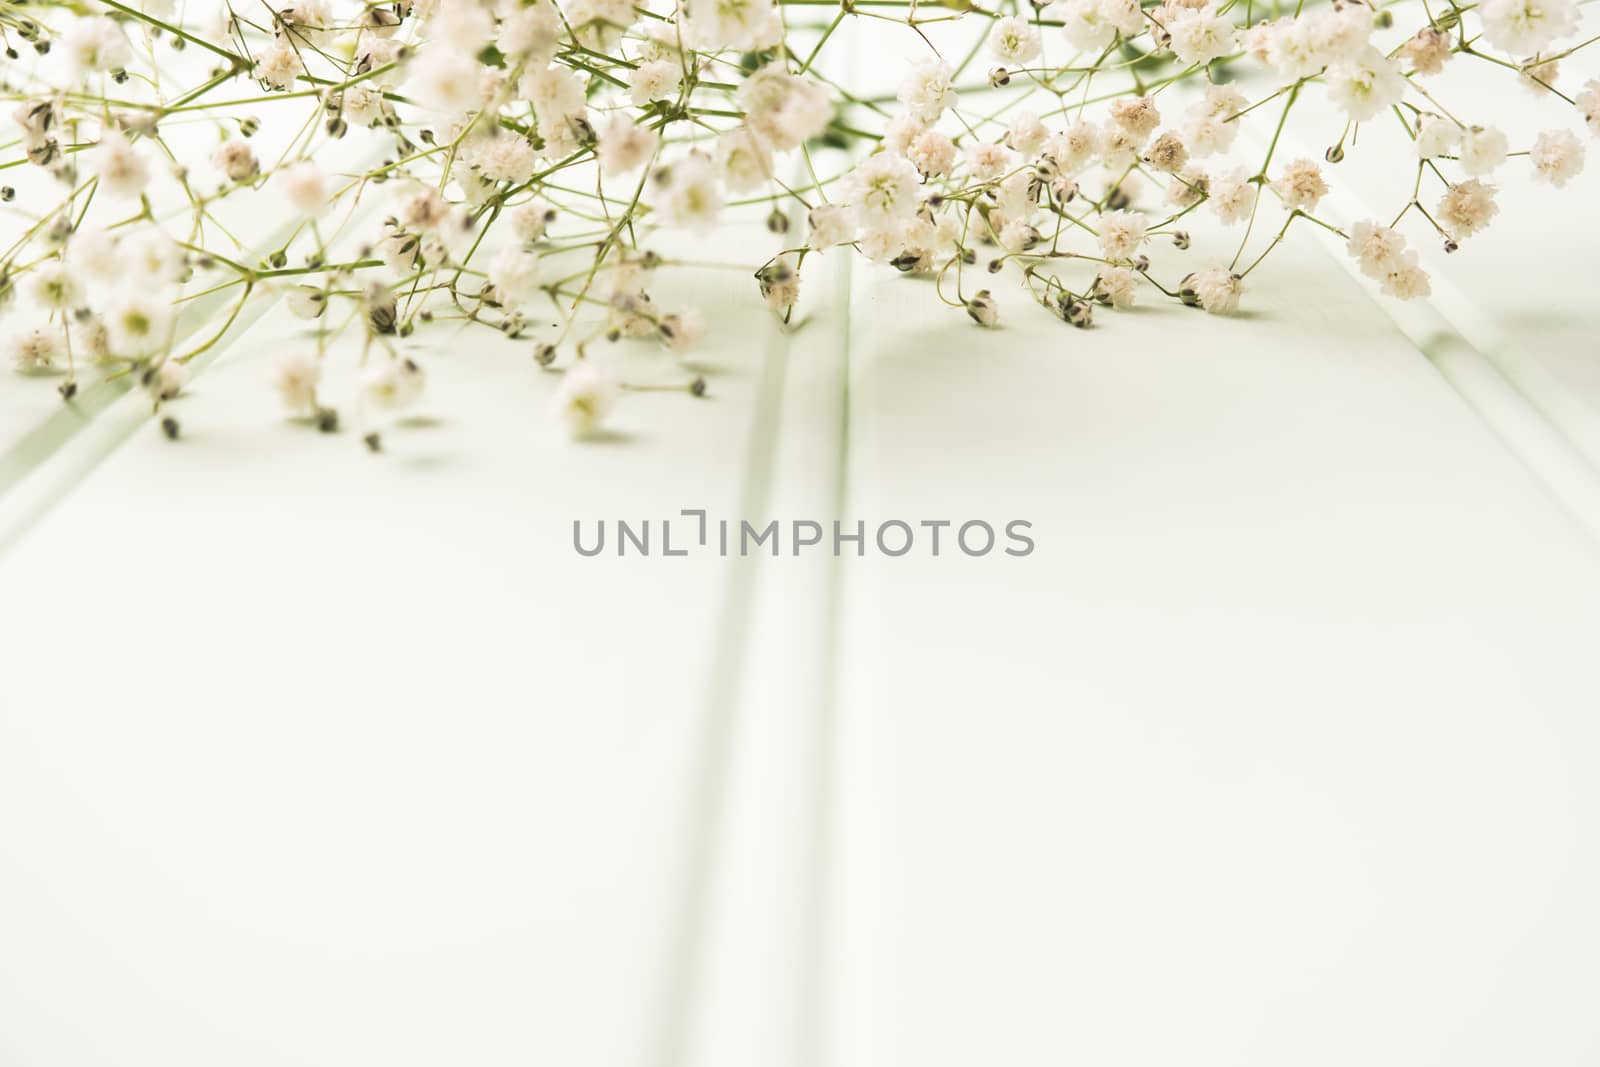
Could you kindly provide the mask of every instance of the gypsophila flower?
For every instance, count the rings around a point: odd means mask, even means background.
[[[1086,50],[1103,49],[1119,35],[1130,36],[1144,28],[1144,22],[1137,0],[1067,0],[1057,8],[1067,41],[1075,48]]]
[[[620,395],[620,385],[613,374],[590,361],[586,360],[566,370],[551,402],[552,413],[564,422],[569,432],[575,437],[585,437],[597,432],[611,413]]]
[[[6,340],[13,369],[21,373],[37,373],[53,369],[58,360],[65,359],[66,347],[65,336],[60,327],[46,323],[24,328],[13,327],[8,333]]]
[[[96,172],[101,189],[114,196],[130,198],[143,194],[150,179],[149,167],[143,155],[133,146],[122,132],[112,129],[103,133],[95,153]]]
[[[1209,205],[1220,220],[1227,225],[1237,224],[1249,218],[1255,205],[1256,187],[1245,170],[1237,170],[1228,174],[1212,177],[1209,184]]]
[[[280,354],[274,362],[272,372],[272,384],[286,408],[297,414],[307,414],[315,409],[317,393],[322,374],[321,361],[313,354],[298,350],[290,350]]]
[[[1381,278],[1405,250],[1405,238],[1396,231],[1372,221],[1360,221],[1352,226],[1347,244],[1348,253],[1358,262],[1362,271],[1370,277]]]
[[[1165,27],[1170,35],[1170,47],[1181,62],[1187,65],[1205,65],[1234,51],[1238,45],[1233,23],[1227,18],[1216,13],[1210,6],[1180,8]]]
[[[659,143],[659,136],[653,131],[638,125],[625,116],[615,115],[600,132],[597,152],[603,173],[609,175],[625,174],[644,166],[654,155]]]
[[[1243,278],[1222,266],[1212,266],[1188,275],[1183,284],[1183,290],[1192,292],[1202,309],[1213,314],[1227,314],[1237,311],[1243,289]]]
[[[1118,210],[1108,212],[1101,216],[1099,224],[1099,245],[1102,253],[1108,260],[1125,261],[1131,259],[1145,241],[1147,224],[1144,216],[1136,212]]]
[[[920,134],[907,149],[906,156],[914,164],[924,177],[939,177],[949,172],[954,165],[957,157],[957,150],[953,140],[946,135],[935,130],[927,130]],[[985,157],[990,160],[994,158],[992,154]],[[1003,169],[1003,158],[1000,162]]]
[[[412,406],[420,399],[427,379],[420,366],[409,358],[385,359],[367,370],[362,377],[362,395],[368,403],[381,410],[396,411]]]
[[[236,139],[225,142],[212,156],[213,165],[231,181],[238,182],[250,181],[259,173],[260,165],[253,149],[246,141]]]
[[[1475,126],[1462,131],[1458,156],[1462,168],[1468,176],[1481,176],[1491,173],[1506,161],[1508,153],[1507,137],[1499,129]]]
[[[928,59],[916,64],[901,85],[897,99],[918,119],[926,124],[938,120],[945,110],[956,105],[957,95],[952,83],[952,69],[940,60]]]
[[[306,160],[292,164],[281,173],[280,182],[291,209],[308,219],[319,217],[326,209],[329,198],[326,177],[321,168],[314,163]]]
[[[810,232],[808,243],[810,247],[817,249],[832,247],[846,243],[852,239],[854,228],[852,212],[843,205],[822,204],[812,209],[808,217]]]
[[[1229,119],[1248,105],[1244,96],[1231,84],[1208,86],[1202,99],[1187,111],[1183,128],[1184,140],[1190,153],[1198,158],[1229,150],[1239,131],[1238,123]]]
[[[1384,262],[1379,271],[1383,294],[1403,300],[1409,300],[1427,296],[1432,293],[1429,277],[1419,266],[1416,252],[1407,250]]]
[[[1437,116],[1423,118],[1418,128],[1415,145],[1418,159],[1431,159],[1453,153],[1461,142],[1462,132],[1454,121]]]
[[[1575,134],[1567,130],[1552,130],[1539,134],[1529,153],[1536,178],[1560,189],[1581,172],[1584,164],[1584,147]]]
[[[542,269],[539,256],[518,247],[508,247],[497,253],[490,261],[487,270],[488,281],[503,302],[513,305],[524,303],[538,292],[542,279]]]
[[[1356,121],[1371,119],[1380,112],[1397,104],[1405,90],[1405,81],[1396,63],[1369,46],[1359,56],[1330,68],[1327,74],[1327,86],[1330,99]]]
[[[1495,188],[1475,178],[1452,185],[1442,197],[1436,209],[1438,220],[1458,239],[1467,237],[1486,227],[1499,210],[1494,200]]]
[[[1575,97],[1575,104],[1582,115],[1591,134],[1600,138],[1600,79],[1592,79],[1585,84],[1582,91]]]
[[[101,15],[77,19],[61,38],[62,51],[68,64],[78,77],[123,68],[131,61],[132,53],[120,27],[111,19]]]
[[[1117,310],[1125,310],[1134,306],[1136,301],[1136,277],[1132,271],[1122,267],[1104,267],[1097,273],[1092,289],[1092,295]]]
[[[1439,73],[1452,54],[1452,42],[1450,36],[1429,25],[1419,30],[1402,46],[1401,54],[1406,62],[1419,74],[1429,75]]]
[[[29,292],[38,305],[52,311],[70,310],[78,306],[83,296],[83,288],[71,269],[60,261],[41,265],[34,274]]]
[[[122,294],[107,310],[105,317],[110,346],[114,354],[121,358],[136,358],[156,354],[165,350],[170,338],[172,319],[171,305],[160,296],[131,290]]]
[[[1578,13],[1576,0],[1485,0],[1478,6],[1485,37],[1493,46],[1512,55],[1523,56],[1536,54],[1555,41],[1572,33],[1576,27]]]
[[[848,192],[850,201],[856,206],[863,226],[874,226],[914,215],[920,202],[918,191],[919,184],[917,171],[909,161],[886,153],[879,153],[858,164],[852,173]]]
[[[1288,164],[1278,179],[1272,183],[1272,188],[1286,206],[1292,210],[1312,212],[1329,189],[1319,167],[1310,159],[1298,159]]]
[[[666,218],[674,224],[688,226],[706,226],[713,223],[721,209],[722,199],[717,184],[717,170],[711,158],[700,152],[691,152],[665,170],[657,170],[654,177],[657,185],[665,187],[665,195],[660,206]]]
[[[991,54],[1003,63],[1018,66],[1025,64],[1038,57],[1042,48],[1038,30],[1027,20],[1016,15],[996,19],[988,37],[988,44]]]
[[[279,41],[257,53],[255,57],[255,76],[270,88],[282,91],[290,90],[305,69],[295,48],[285,41]]]
[[[675,95],[682,80],[682,71],[679,64],[669,59],[660,59],[640,64],[629,77],[629,97],[635,105],[642,106],[654,101],[663,100]]]

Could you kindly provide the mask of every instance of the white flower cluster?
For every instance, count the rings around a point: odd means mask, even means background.
[[[988,328],[1002,320],[993,274],[1013,273],[1028,297],[1075,327],[1154,296],[1225,314],[1238,308],[1248,277],[1299,222],[1339,235],[1359,270],[1399,300],[1429,295],[1421,244],[1455,250],[1498,216],[1496,176],[1513,165],[1558,191],[1583,170],[1586,140],[1600,135],[1600,81],[1565,87],[1561,63],[1587,44],[1578,0],[1492,0],[1441,9],[1335,0],[1301,5],[1293,16],[1221,0],[1061,0],[1052,4],[948,5],[936,16],[891,1],[818,24],[780,0],[282,0],[256,11],[220,4],[77,0],[10,13],[3,85],[14,134],[0,150],[7,224],[18,224],[0,245],[0,307],[13,366],[28,375],[60,374],[69,401],[82,366],[141,381],[159,407],[179,394],[192,361],[224,340],[247,300],[277,298],[309,325],[305,346],[281,354],[271,380],[289,410],[328,432],[341,426],[327,383],[340,371],[356,386],[355,419],[374,448],[383,415],[421,402],[428,376],[407,341],[428,324],[449,319],[526,342],[540,365],[561,376],[549,403],[575,434],[597,431],[629,386],[598,346],[648,340],[670,355],[689,353],[708,328],[699,309],[658,304],[660,272],[697,265],[696,249],[721,228],[743,250],[764,219],[770,246],[749,262],[753,294],[789,322],[810,257],[856,253],[906,274],[932,277],[934,297]],[[1414,190],[1388,222],[1319,215],[1363,123],[1403,130],[1415,153],[1393,160]],[[894,85],[840,83],[826,52],[862,19],[900,23],[922,51]],[[1543,97],[1551,124],[1535,131],[1440,104],[1439,74],[1463,63]],[[200,329],[178,311],[209,300],[221,307],[220,329]],[[340,369],[334,340],[346,329],[361,333],[360,362]],[[1309,109],[1342,113],[1336,142]],[[699,397],[707,384],[683,365],[681,389]]]

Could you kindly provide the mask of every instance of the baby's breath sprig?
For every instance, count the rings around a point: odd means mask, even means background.
[[[984,328],[1000,326],[1007,273],[1031,301],[1080,329],[1149,297],[1228,314],[1258,267],[1302,223],[1338,235],[1362,270],[1394,298],[1427,296],[1431,284],[1410,241],[1419,236],[1454,252],[1497,216],[1496,173],[1516,165],[1558,190],[1582,169],[1585,135],[1600,135],[1600,81],[1567,85],[1561,66],[1589,45],[1578,0],[1488,0],[1468,6],[1334,0],[1286,9],[1250,0],[939,0],[276,0],[271,4],[154,0],[0,1],[4,94],[14,133],[0,140],[0,312],[15,369],[58,376],[68,402],[86,373],[139,382],[159,410],[180,394],[189,373],[236,333],[251,302],[273,298],[307,325],[303,342],[277,356],[271,382],[292,414],[325,433],[349,424],[378,452],[384,415],[418,403],[428,378],[410,339],[442,325],[498,332],[559,378],[550,403],[577,435],[596,433],[623,395],[709,392],[692,364],[636,382],[618,368],[613,346],[648,343],[671,356],[690,352],[716,322],[665,297],[662,276],[688,267],[748,271],[753,295],[794,328],[803,277],[818,257],[855,255],[932,282],[930,299]],[[1373,123],[1396,123],[1416,152],[1407,197],[1387,223],[1319,216],[1334,168]],[[1530,90],[1550,105],[1551,127],[1516,139],[1493,117],[1446,105],[1437,75],[1464,62]],[[854,35],[910,57],[885,81],[881,63],[841,65],[835,52]],[[348,419],[331,405],[331,374],[359,385]],[[720,231],[743,253],[674,254]],[[1328,145],[1322,161],[1291,154],[1288,144]],[[1335,140],[1309,106],[1342,115]]]

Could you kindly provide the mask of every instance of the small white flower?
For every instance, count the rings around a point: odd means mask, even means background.
[[[1112,122],[1135,135],[1142,140],[1154,132],[1160,125],[1161,117],[1154,100],[1144,96],[1117,99],[1111,104],[1110,113]]]
[[[1208,86],[1201,100],[1187,110],[1183,130],[1185,143],[1190,153],[1198,159],[1228,150],[1239,132],[1239,121],[1227,121],[1247,106],[1247,101],[1241,92],[1231,84]]]
[[[1436,158],[1452,153],[1460,144],[1462,132],[1459,126],[1453,121],[1442,117],[1434,116],[1422,119],[1418,130],[1415,145],[1418,158],[1423,160]]]
[[[499,182],[523,183],[531,179],[537,168],[538,153],[527,139],[519,135],[505,133],[485,139],[475,157],[475,163],[480,173],[489,180]]]
[[[1401,54],[1418,74],[1430,75],[1439,73],[1453,53],[1453,41],[1448,34],[1428,26],[1420,30],[1402,46]]]
[[[562,32],[560,17],[554,2],[540,2],[514,8],[503,15],[496,44],[500,51],[510,58],[524,60],[532,64],[548,63],[554,52]]]
[[[886,153],[878,153],[859,163],[852,172],[848,184],[850,201],[856,206],[862,225],[876,228],[887,222],[909,218],[915,214],[920,203],[918,171],[909,161]]]
[[[534,253],[513,246],[502,249],[491,260],[487,269],[488,280],[505,305],[515,306],[525,303],[539,291],[543,273],[540,257]]]
[[[1209,205],[1223,224],[1230,225],[1245,221],[1250,215],[1254,207],[1257,190],[1248,173],[1241,168],[1224,175],[1212,177],[1209,186]]]
[[[769,0],[687,0],[687,34],[691,43],[710,52],[725,49],[754,50],[766,43],[776,34],[781,35],[781,26],[776,5]]]
[[[1013,149],[1027,157],[1033,157],[1039,153],[1050,135],[1050,131],[1035,112],[1027,111],[1015,113],[1008,126],[1007,142]]]
[[[679,62],[667,59],[660,59],[640,64],[629,76],[630,98],[636,106],[644,106],[654,101],[668,99],[676,94],[682,80],[682,72]]]
[[[249,143],[241,139],[234,139],[223,143],[212,156],[212,164],[232,182],[247,182],[256,177],[260,169],[259,161]]]
[[[935,130],[926,130],[913,141],[905,155],[925,177],[937,177],[946,174],[954,164],[957,156],[957,150],[952,138]]]
[[[1438,204],[1437,213],[1440,222],[1458,239],[1466,237],[1484,228],[1499,211],[1494,199],[1495,187],[1472,179],[1454,185],[1448,189]]]
[[[1314,211],[1319,201],[1329,190],[1318,166],[1310,159],[1298,159],[1287,165],[1279,178],[1271,186],[1288,209],[1309,212]]]
[[[1181,8],[1166,26],[1171,36],[1170,47],[1179,60],[1186,65],[1203,65],[1236,51],[1238,46],[1235,28],[1231,20],[1219,15],[1208,6],[1201,8]]]
[[[70,68],[77,77],[124,68],[132,58],[132,52],[118,24],[104,15],[77,19],[60,38],[60,46]]]
[[[1346,250],[1358,263],[1362,271],[1370,277],[1381,279],[1406,250],[1405,238],[1398,232],[1375,222],[1363,220],[1355,223],[1351,228]]]
[[[1600,137],[1600,79],[1590,79],[1576,97],[1574,102],[1583,117],[1588,128],[1593,136]]]
[[[175,358],[166,358],[154,367],[145,380],[145,385],[149,393],[158,401],[166,401],[177,397],[187,382],[188,376],[186,365]]]
[[[968,167],[974,178],[983,182],[994,181],[1006,173],[1013,165],[1012,155],[1009,150],[1002,145],[980,142],[970,146],[967,155]]]
[[[286,408],[296,413],[309,413],[315,409],[317,390],[321,380],[321,361],[313,354],[302,350],[294,349],[281,353],[274,362],[271,378],[274,387]]]
[[[624,115],[617,113],[601,131],[598,138],[597,154],[603,173],[609,176],[628,173],[646,164],[654,155],[659,144],[659,135],[652,130],[636,124]]]
[[[450,117],[459,117],[481,106],[483,102],[481,68],[470,55],[438,47],[428,49],[410,68],[409,93],[424,107]]]
[[[1123,267],[1104,267],[1097,276],[1091,294],[1100,297],[1114,309],[1124,310],[1134,306],[1136,299],[1136,277],[1133,272]]]
[[[936,122],[946,109],[956,105],[957,95],[951,81],[953,73],[949,65],[939,60],[927,59],[916,63],[901,85],[897,98],[913,116],[926,123]]]
[[[107,129],[103,133],[95,154],[96,172],[99,178],[99,188],[114,196],[132,198],[141,195],[148,184],[150,175],[149,168],[143,156],[119,130]]]
[[[1139,33],[1144,27],[1144,21],[1137,0],[1066,0],[1055,9],[1063,25],[1063,33],[1074,48],[1086,51],[1104,49],[1121,33],[1126,38]]]
[[[1040,36],[1035,26],[1028,20],[1018,16],[1007,16],[995,20],[988,38],[988,44],[991,54],[1003,63],[1014,66],[1023,65],[1038,57],[1041,50]]]
[[[559,386],[552,397],[551,408],[554,415],[560,418],[574,437],[590,436],[599,430],[614,407],[621,392],[620,385],[612,374],[587,359],[566,370]]]
[[[119,251],[116,238],[108,231],[102,229],[86,228],[75,231],[69,241],[66,256],[73,269],[92,279],[106,281],[119,277],[123,271],[123,258]]]
[[[717,173],[714,161],[702,152],[694,151],[663,170],[658,169],[652,179],[659,185],[664,185],[664,196],[657,204],[668,221],[676,225],[706,228],[714,223],[722,207],[722,198],[717,186]]]
[[[71,310],[79,306],[83,296],[83,287],[65,263],[55,261],[39,265],[33,272],[30,287],[31,295],[41,307],[54,311]]]
[[[1406,82],[1397,64],[1374,48],[1368,46],[1359,57],[1330,68],[1327,73],[1327,86],[1330,100],[1357,121],[1366,121],[1399,102],[1406,88]]]
[[[363,395],[373,406],[382,410],[395,411],[411,406],[421,397],[426,381],[425,373],[411,358],[395,358],[386,360],[364,372],[361,382]]]
[[[535,200],[519,206],[511,214],[511,222],[513,230],[519,240],[525,244],[531,244],[540,240],[544,235],[548,226],[554,219],[556,213],[550,205],[542,201]]]
[[[680,355],[697,344],[706,334],[706,321],[703,313],[698,308],[687,308],[680,312],[663,315],[657,325],[657,334],[666,348]]]
[[[432,18],[428,20],[427,30],[435,48],[459,52],[471,56],[481,51],[494,35],[495,23],[492,14],[484,8],[467,0],[452,0],[438,5]]]
[[[170,340],[172,317],[171,305],[161,297],[141,291],[126,291],[115,301],[104,315],[111,349],[117,357],[128,359],[150,356],[165,350]]]
[[[1558,188],[1563,187],[1583,170],[1585,156],[1584,147],[1575,134],[1567,130],[1551,130],[1539,134],[1530,151],[1530,158],[1534,168],[1534,177]]]
[[[435,187],[418,183],[404,189],[397,199],[397,218],[403,228],[417,232],[430,233],[438,230],[449,216],[450,204]]]
[[[815,82],[787,73],[777,64],[770,64],[757,71],[742,83],[736,94],[736,101],[745,113],[747,127],[775,150],[788,152],[821,133],[832,119],[833,107],[827,90]]]
[[[1104,257],[1114,261],[1125,261],[1131,259],[1146,239],[1147,220],[1141,213],[1120,210],[1107,212],[1100,217],[1098,241]]]
[[[1578,6],[1576,0],[1484,0],[1478,10],[1483,23],[1485,38],[1498,49],[1516,56],[1527,56],[1537,54],[1553,42],[1570,34],[1577,28]]]
[[[1507,160],[1508,144],[1505,134],[1496,128],[1475,126],[1463,131],[1458,156],[1463,170],[1470,176],[1482,176],[1492,172]]]
[[[1243,278],[1223,266],[1211,266],[1196,272],[1185,279],[1182,288],[1193,293],[1203,310],[1213,314],[1227,314],[1237,311],[1243,289]]]
[[[832,247],[851,242],[854,230],[854,221],[851,211],[845,206],[834,204],[822,204],[811,209],[808,220],[810,229],[808,246],[814,249]]]
[[[64,358],[66,351],[65,336],[60,327],[49,323],[40,323],[34,326],[18,328],[14,326],[6,331],[6,340],[12,365],[17,372],[28,374],[52,370],[58,359]]]
[[[284,91],[292,88],[299,76],[304,73],[304,66],[296,50],[287,41],[279,39],[255,55],[255,77],[273,89]]]
[[[1382,292],[1386,295],[1404,300],[1425,297],[1431,293],[1431,284],[1428,276],[1419,266],[1416,251],[1404,251],[1384,263],[1379,276],[1382,283]]]
[[[303,160],[292,164],[282,171],[279,179],[290,206],[304,218],[313,219],[322,215],[327,208],[329,197],[325,175],[318,165],[308,160]]]
[[[726,188],[732,193],[747,193],[758,189],[772,178],[772,158],[764,143],[747,129],[737,128],[719,135],[716,147],[716,162]]]
[[[1090,165],[1099,153],[1101,145],[1101,135],[1099,129],[1086,121],[1080,120],[1062,132],[1049,137],[1043,146],[1043,153],[1052,159],[1062,171],[1068,175],[1078,174]]]

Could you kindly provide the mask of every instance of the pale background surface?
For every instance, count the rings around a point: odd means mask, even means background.
[[[937,312],[924,284],[830,254],[807,276],[806,327],[784,336],[751,304],[747,278],[710,272],[692,281],[721,326],[703,357],[712,397],[630,396],[606,444],[568,444],[543,415],[554,382],[519,346],[437,336],[422,352],[432,383],[420,418],[387,432],[383,457],[280,420],[262,377],[299,325],[268,308],[175,405],[187,438],[173,446],[130,396],[18,465],[0,519],[0,1062],[28,1067],[515,1064],[1162,1065],[1574,1065],[1597,1061],[1600,864],[1593,852],[1600,565],[1591,414],[1600,402],[1590,277],[1598,237],[1531,209],[1435,265],[1440,298],[1421,308],[1380,305],[1310,233],[1293,233],[1235,321],[1155,307],[1077,333],[1012,299],[996,335]],[[581,560],[568,546],[573,518],[669,516],[688,506],[729,517],[1030,519],[1040,548],[1028,559]],[[0,389],[8,450],[58,406],[50,382]],[[1560,204],[1592,204],[1600,182],[1593,170]],[[636,374],[679,372],[639,354]]]

